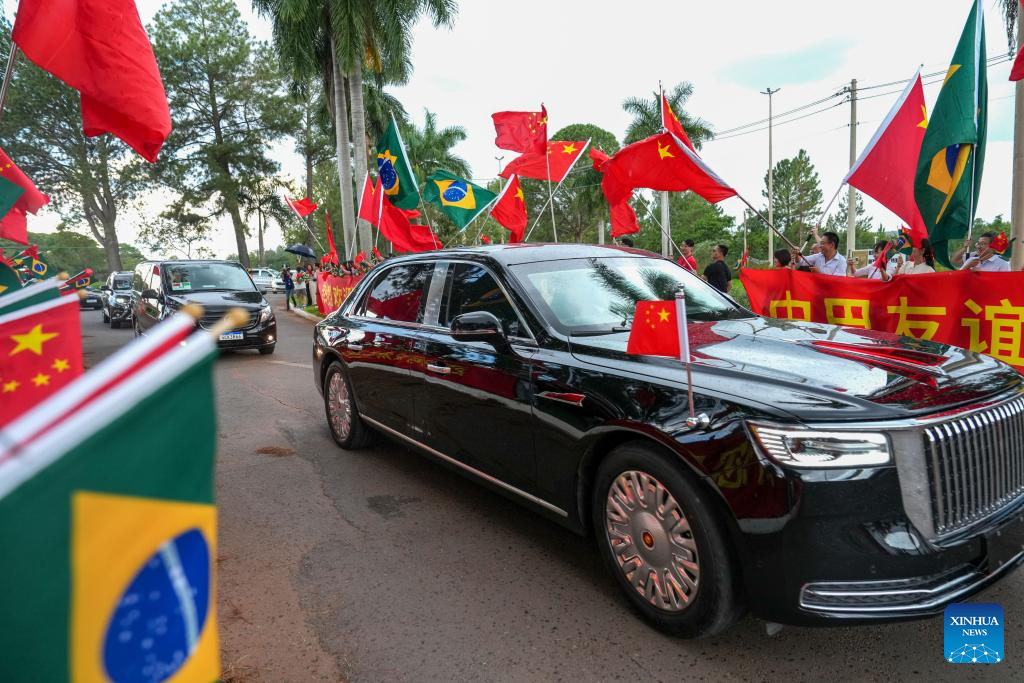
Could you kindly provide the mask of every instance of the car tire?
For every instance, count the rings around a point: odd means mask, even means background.
[[[102,319],[103,323],[111,323],[111,319],[105,310],[101,309],[102,315]]]
[[[262,355],[270,355],[274,353],[277,344],[275,344],[268,347],[262,347],[258,349],[259,353]]]
[[[642,617],[664,632],[686,638],[702,638],[722,632],[744,614],[737,564],[728,541],[728,532],[709,495],[682,466],[650,445],[632,441],[615,448],[597,469],[592,499],[592,519],[595,536],[605,564],[623,590],[629,603]],[[652,576],[660,576],[661,581],[652,581]]]
[[[350,383],[340,362],[335,361],[328,368],[323,385],[324,406],[329,429],[334,440],[342,449],[355,450],[367,447],[372,443],[374,434],[361,418],[354,401]]]

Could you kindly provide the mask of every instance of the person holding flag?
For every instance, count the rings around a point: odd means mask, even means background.
[[[919,244],[913,247],[909,262],[904,262],[902,254],[899,256],[900,260],[892,275],[907,275],[931,273],[935,273],[934,264],[934,253],[930,242],[926,237],[919,242]],[[890,279],[889,273],[883,270],[882,280],[887,281]]]
[[[975,252],[967,253],[970,248],[970,239],[966,240],[961,248],[952,258],[954,264],[962,263],[959,270],[969,270],[977,272],[1010,272],[1009,263],[997,255],[992,245],[997,236],[994,232],[989,231],[982,234],[977,241],[977,248]]]

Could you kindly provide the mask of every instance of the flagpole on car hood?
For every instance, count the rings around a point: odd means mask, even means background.
[[[698,416],[695,412],[692,378],[692,367],[688,333],[688,325],[686,312],[685,289],[681,286],[676,292],[675,296],[680,358],[686,368],[687,378],[687,391],[689,411],[689,415],[686,420],[686,425],[690,428],[706,428],[710,421],[709,417],[703,413]]]

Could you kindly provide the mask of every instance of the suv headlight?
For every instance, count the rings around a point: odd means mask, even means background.
[[[750,430],[766,455],[779,464],[788,467],[809,469],[822,468],[853,468],[884,465],[891,463],[891,451],[888,437],[879,433],[858,433],[838,431],[823,431],[795,428],[785,429],[749,422]]]
[[[120,303],[125,304],[130,302],[130,296],[124,295],[116,295],[115,298],[116,302]]]
[[[272,308],[269,306],[260,309],[259,322],[262,323],[267,322],[273,318]]]

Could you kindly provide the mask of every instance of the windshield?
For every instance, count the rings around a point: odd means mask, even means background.
[[[237,291],[255,291],[254,286],[249,276],[240,265],[224,263],[188,263],[186,264],[168,264],[164,266],[164,276],[170,292],[175,293],[218,290]]]
[[[676,290],[685,286],[687,317],[692,320],[710,321],[751,317],[751,313],[739,307],[709,285],[670,261],[657,258],[614,258],[571,259],[511,266],[512,270],[530,291],[533,300],[540,304],[542,314],[559,330],[568,334],[600,334],[625,331],[630,328],[637,301],[649,300],[674,300]]]
[[[127,290],[131,288],[131,279],[127,278],[121,279],[115,278],[112,282],[112,289],[117,290]]]

